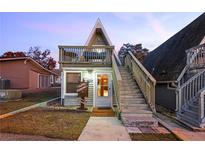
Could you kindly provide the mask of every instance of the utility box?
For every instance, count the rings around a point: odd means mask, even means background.
[[[10,80],[0,79],[0,89],[10,89]]]
[[[20,90],[6,89],[2,90],[0,90],[0,101],[3,100],[3,101],[12,100],[20,99],[22,96],[22,91]]]

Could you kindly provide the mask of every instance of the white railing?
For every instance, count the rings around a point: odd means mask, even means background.
[[[199,116],[200,120],[203,120],[205,117],[205,88],[200,94],[200,100],[199,104],[200,114],[200,118]]]
[[[191,67],[191,68],[194,67],[200,67],[205,66],[205,44],[201,44],[203,45],[199,45],[195,47],[191,48],[187,50],[186,49],[187,57],[187,65]]]
[[[132,52],[129,51],[127,55],[125,57],[125,66],[128,67],[137,83],[144,96],[146,100],[153,112],[156,112],[155,105],[155,89],[156,81],[152,76],[139,61],[132,53]]]
[[[196,100],[199,92],[205,87],[205,68],[203,71],[197,74],[184,83],[183,85],[177,88],[178,109],[180,113],[181,112],[183,107],[185,107],[186,103],[190,103]]]
[[[120,94],[121,96],[120,92],[121,90],[121,86],[122,78],[120,72],[118,68],[116,60],[113,54],[112,58],[112,62],[113,76],[112,74],[113,78],[113,84],[115,96],[115,100],[118,108],[118,113],[122,112],[121,111],[120,104],[121,99],[120,101]]]
[[[59,46],[59,63],[80,64],[78,63],[89,64],[102,64],[107,65],[112,64],[112,60],[111,57],[113,53],[114,46]]]

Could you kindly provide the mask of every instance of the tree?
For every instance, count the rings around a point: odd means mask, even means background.
[[[125,44],[123,44],[123,45],[120,49],[118,53],[118,56],[121,62],[123,63],[123,60],[126,55],[128,52],[129,51],[131,51],[140,62],[144,62],[143,61],[147,55],[149,50],[146,48],[142,48],[142,44],[139,44],[133,45],[129,43]]]
[[[40,64],[45,68],[51,70],[55,68],[56,66],[56,62],[50,55],[51,51],[47,49],[45,51],[41,51],[40,47],[30,47],[28,52],[14,52],[10,51],[6,52],[1,56],[0,57],[1,58],[9,58],[26,57],[30,57]]]
[[[5,52],[1,57],[2,58],[13,58],[22,57],[26,57],[25,53],[20,51],[16,52],[8,51],[9,52]]]
[[[27,51],[27,56],[31,57],[33,59],[43,66],[44,67],[51,70],[55,68],[56,64],[56,62],[50,55],[51,51],[48,49],[44,50],[46,51],[41,51],[40,47],[30,47],[28,53]]]

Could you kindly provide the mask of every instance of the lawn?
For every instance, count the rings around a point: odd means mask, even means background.
[[[16,101],[12,101],[4,102],[0,103],[0,115],[13,111],[38,103],[54,98],[59,97],[60,95],[60,90],[56,88],[57,89],[53,89],[45,91],[24,94],[21,100]]]
[[[14,116],[8,117],[0,120],[0,132],[3,133],[13,133],[29,135],[38,135],[45,136],[51,138],[55,138],[69,140],[77,140],[82,131],[86,124],[90,116],[90,112],[73,110],[63,109],[60,110],[56,109],[41,108],[37,108],[32,110],[17,114]]]
[[[132,140],[135,141],[179,141],[179,139],[174,136],[174,135],[170,133],[171,134],[167,134],[151,133],[133,133],[129,134]]]

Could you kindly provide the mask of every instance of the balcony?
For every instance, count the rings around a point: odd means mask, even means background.
[[[114,46],[59,46],[59,60],[60,66],[101,66],[111,66],[112,62],[112,57]]]

